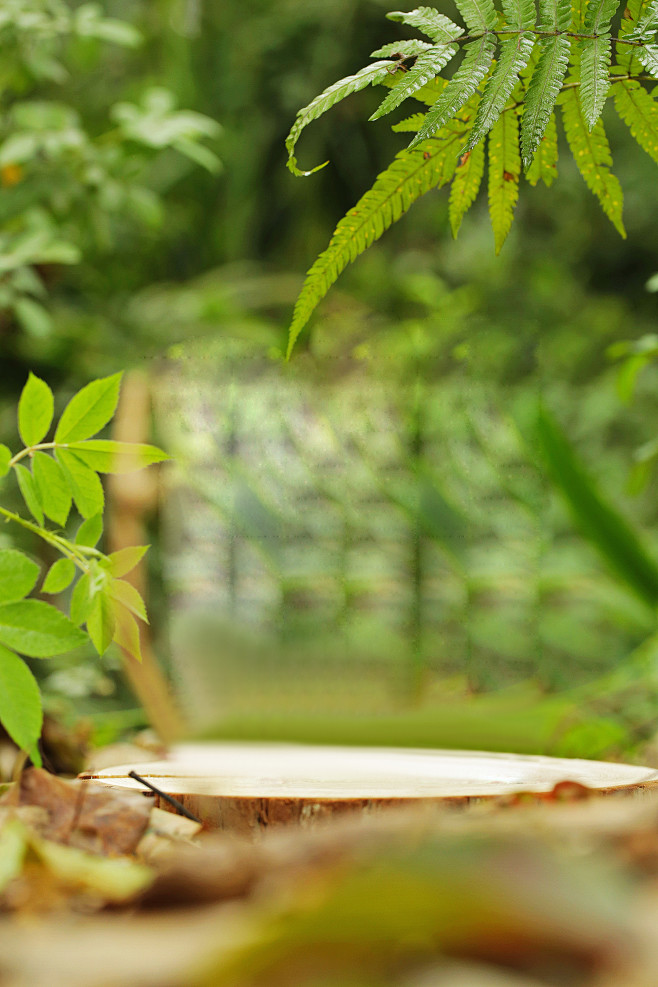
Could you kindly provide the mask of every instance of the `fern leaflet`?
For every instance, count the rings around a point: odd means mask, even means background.
[[[412,148],[433,135],[452,119],[473,94],[489,70],[496,47],[496,38],[486,34],[477,41],[466,45],[466,54],[462,63],[427,114],[422,128],[408,147]]]
[[[502,0],[502,7],[506,20],[510,27],[520,30],[526,30],[534,28],[536,19],[536,12],[534,0]]]
[[[516,114],[503,112],[489,134],[489,178],[488,182],[489,210],[494,235],[496,255],[500,252],[512,224],[514,209],[518,199],[521,164],[519,149],[519,129]]]
[[[540,144],[526,173],[526,178],[532,186],[536,186],[540,180],[549,188],[557,176],[558,146],[557,131],[555,113],[552,113]]]
[[[636,49],[635,56],[650,75],[658,79],[658,44],[646,44]]]
[[[406,132],[417,133],[424,121],[426,113],[418,112],[393,125],[391,129],[395,132]]]
[[[496,28],[498,21],[498,16],[492,0],[455,0],[456,4],[462,15],[469,31],[476,32],[492,30]]]
[[[457,154],[463,140],[463,125],[455,125],[449,132],[439,138],[429,140],[414,150],[407,149],[399,153],[388,168],[378,176],[373,186],[338,224],[327,249],[319,256],[309,271],[296,303],[289,334],[288,357],[292,351],[297,338],[313,311],[346,266],[362,253],[411,207],[416,200],[434,188],[443,186],[452,178],[457,162]]]
[[[539,31],[564,31],[568,30],[571,22],[572,13],[571,0],[539,0],[538,27]]]
[[[373,121],[397,108],[402,102],[435,78],[442,69],[458,51],[458,45],[441,43],[431,47],[417,58],[415,65],[406,73],[400,83],[393,88],[369,119]]]
[[[611,20],[619,6],[620,0],[591,0],[587,7],[583,25],[584,33],[596,35],[600,35],[609,32]]]
[[[338,102],[353,93],[380,82],[396,67],[389,61],[378,61],[364,68],[354,75],[342,79],[326,89],[309,104],[299,111],[285,143],[289,155],[287,166],[296,176],[308,176],[324,167],[327,162],[317,166],[309,171],[302,171],[298,168],[294,150],[301,133],[308,124],[322,115]]]
[[[469,150],[488,133],[502,112],[518,80],[519,73],[527,64],[534,46],[534,36],[530,34],[518,34],[514,37],[502,40],[500,47],[500,56],[493,73],[485,88],[478,110],[475,122],[465,149]]]
[[[647,152],[656,163],[658,163],[658,105],[653,97],[635,80],[624,80],[614,83],[613,87],[616,111],[629,128],[631,134],[641,148]]]
[[[565,134],[576,164],[587,185],[598,199],[604,211],[622,237],[626,236],[622,219],[623,193],[617,178],[611,173],[612,157],[602,121],[598,120],[591,132],[586,128],[578,96],[573,88],[564,92],[561,98],[561,104]]]
[[[463,35],[463,30],[451,20],[433,8],[421,7],[409,12],[394,11],[386,15],[388,19],[414,27],[421,31],[429,37],[436,43],[444,41],[448,41]]]
[[[627,0],[627,6],[624,13],[624,17],[621,22],[619,36],[623,39],[631,40],[638,23],[643,17],[646,10],[650,6],[651,0]],[[627,70],[629,74],[634,74],[642,67],[636,59],[637,48],[625,45],[617,45],[616,60],[618,65]]]
[[[600,116],[610,88],[609,73],[611,58],[611,42],[609,33],[583,41],[580,58],[581,82],[579,89],[580,101],[584,118],[590,131]]]
[[[650,0],[642,9],[641,16],[638,17],[636,26],[628,38],[641,41],[650,38],[655,34],[658,29],[658,0]]]
[[[570,38],[562,36],[556,36],[540,42],[541,53],[536,67],[531,79],[526,96],[521,128],[521,146],[524,168],[528,167],[544,133],[561,87],[568,65],[570,46]]]
[[[404,59],[416,57],[432,47],[431,43],[416,39],[411,39],[386,44],[380,48],[372,52],[370,57],[379,58],[397,58]]]
[[[449,218],[452,234],[456,238],[464,216],[475,200],[479,190],[483,176],[485,156],[484,143],[480,142],[474,148],[463,155],[457,168],[450,188],[449,205]]]

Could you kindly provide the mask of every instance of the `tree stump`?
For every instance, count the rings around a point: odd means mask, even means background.
[[[209,828],[253,836],[271,826],[294,822],[305,825],[346,812],[375,813],[386,808],[416,805],[457,807],[484,800],[512,798],[518,792],[545,798],[549,793],[573,795],[592,793],[634,795],[658,788],[658,771],[633,765],[551,757],[468,751],[337,747],[266,743],[206,743],[175,746],[166,760],[104,769],[83,774],[80,778],[123,789],[147,791],[128,773],[134,771],[161,791],[175,798]],[[154,794],[156,807],[171,808],[163,798]]]

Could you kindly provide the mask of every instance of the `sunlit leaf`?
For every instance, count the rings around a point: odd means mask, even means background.
[[[77,647],[86,641],[86,636],[61,612],[46,602],[35,600],[22,600],[17,602],[0,604],[0,642],[30,657],[47,657],[63,653]]]
[[[23,599],[36,585],[40,570],[37,564],[19,551],[12,549],[0,550],[0,603],[14,602]]]
[[[21,749],[30,752],[35,748],[42,730],[43,716],[39,687],[32,673],[23,660],[10,650],[0,644],[0,722],[16,745]],[[2,886],[2,839],[0,835],[0,891]]]
[[[32,446],[41,442],[47,434],[53,419],[54,407],[54,398],[50,387],[41,379],[30,373],[20,396],[18,408],[18,425],[21,438],[26,446]]]
[[[93,381],[87,385],[71,398],[60,419],[55,434],[55,441],[60,444],[87,439],[99,432],[112,418],[117,406],[122,373],[118,373],[108,377]]]

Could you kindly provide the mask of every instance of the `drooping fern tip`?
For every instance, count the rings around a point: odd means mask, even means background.
[[[420,31],[426,38],[394,41],[371,53],[378,60],[327,88],[299,112],[286,141],[288,166],[294,175],[309,176],[325,165],[301,171],[294,152],[305,127],[347,96],[376,84],[389,90],[370,119],[374,121],[398,108],[406,99],[414,99],[415,112],[392,129],[413,134],[407,149],[401,150],[372,186],[339,223],[327,247],[310,268],[296,303],[289,332],[288,355],[314,310],[347,265],[367,249],[425,193],[449,185],[449,222],[455,237],[465,214],[478,197],[486,166],[488,201],[496,254],[500,251],[512,224],[522,172],[528,183],[551,185],[558,172],[558,117],[578,170],[618,232],[625,237],[622,215],[623,193],[611,170],[612,156],[601,116],[609,100],[637,143],[658,163],[658,98],[646,85],[658,79],[658,0],[630,0],[624,9],[618,0],[537,0],[500,0],[501,10],[490,0],[455,0],[463,27],[431,7],[388,13],[389,19]],[[441,73],[460,52],[462,60],[449,79]]]

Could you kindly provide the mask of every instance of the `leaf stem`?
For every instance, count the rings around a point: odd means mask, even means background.
[[[13,521],[42,539],[55,548],[84,572],[89,572],[89,567],[84,555],[103,556],[97,549],[84,546],[74,546],[66,539],[47,529],[42,527],[5,508],[0,505],[0,515],[5,517],[7,521]]]
[[[39,451],[47,449],[64,448],[68,448],[68,443],[58,443],[53,441],[51,442],[41,443],[26,447],[14,456],[9,463],[9,467],[11,467],[26,457],[31,456],[34,451]]]

